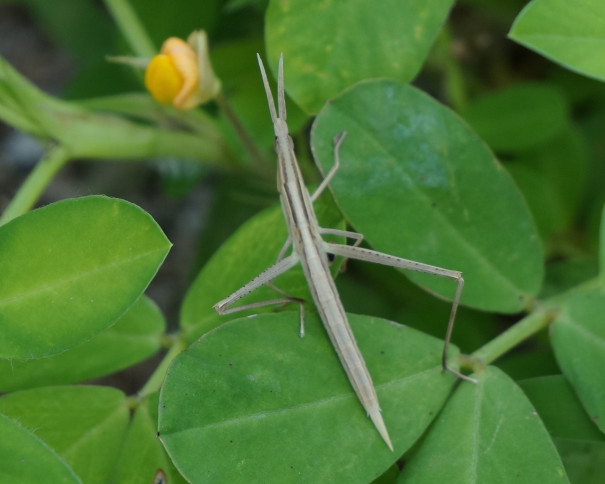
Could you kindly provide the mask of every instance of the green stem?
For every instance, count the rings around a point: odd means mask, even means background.
[[[553,320],[556,315],[555,311],[551,309],[549,310],[539,310],[527,316],[500,335],[470,355],[470,360],[478,360],[487,365],[491,363],[517,345],[536,333],[548,326]]]
[[[453,49],[453,41],[449,29],[445,29],[444,34],[443,59],[445,71],[445,78],[447,95],[453,108],[459,111],[466,106],[468,102],[468,98],[466,90],[467,85],[457,56]]]
[[[271,176],[268,163],[252,139],[237,115],[231,105],[221,91],[216,97],[215,100],[225,115],[250,156],[256,168],[264,175]]]
[[[164,380],[168,368],[172,362],[187,346],[184,340],[178,336],[174,336],[171,341],[171,345],[168,351],[154,372],[138,394],[138,398],[140,399],[159,391]]]
[[[69,161],[70,156],[67,150],[60,145],[56,145],[48,150],[44,157],[41,159],[20,188],[0,218],[0,226],[25,213],[32,208],[53,178],[56,173]]]
[[[140,21],[136,13],[127,0],[104,0],[115,21],[134,53],[138,56],[146,58],[152,58],[157,52],[157,50]]]

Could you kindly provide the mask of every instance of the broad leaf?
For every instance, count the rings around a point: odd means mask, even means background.
[[[601,212],[600,226],[599,243],[599,264],[600,280],[603,285],[605,285],[605,205]]]
[[[560,311],[552,326],[552,343],[558,363],[563,372],[574,388],[592,420],[597,424],[601,430],[605,432],[605,381],[603,377],[603,369],[605,365],[605,325],[603,325],[603,314],[605,314],[605,289],[601,287],[591,289],[577,290],[567,295],[560,303]]]
[[[26,484],[38,484],[44,482],[50,482],[58,484],[77,484],[82,482],[62,459],[36,435],[35,430],[29,431],[18,422],[5,416],[0,413],[0,468],[0,482]]]
[[[350,322],[375,384],[386,424],[396,451],[390,452],[371,423],[354,393],[324,331],[316,317],[306,316],[306,338],[297,337],[298,311],[235,320],[207,334],[178,357],[169,370],[160,397],[160,436],[176,466],[190,482],[242,482],[259,481],[284,482],[367,482],[383,473],[401,453],[416,441],[440,409],[455,381],[451,375],[442,373],[440,361],[443,342],[406,327],[380,319],[349,315]]]
[[[467,106],[460,114],[486,143],[495,151],[516,151],[528,148],[544,142],[554,137],[558,132],[562,130],[567,120],[567,111],[564,98],[560,92],[554,88],[545,85],[525,83],[516,85],[478,99]]]
[[[116,322],[140,296],[151,280],[168,252],[170,243],[153,219],[137,206],[127,202],[100,196],[90,196],[58,202],[18,217],[0,228],[0,327],[0,358],[38,358],[60,353],[87,340]]]
[[[135,412],[124,438],[116,466],[114,478],[111,482],[118,484],[148,484],[158,482],[153,480],[158,472],[162,472],[166,476],[168,484],[176,484],[185,482],[169,459],[161,443],[157,437],[157,417],[158,395],[154,394],[144,401],[140,403]]]
[[[588,167],[588,152],[585,140],[578,131],[568,128],[560,131],[554,139],[519,154],[505,165],[517,183],[524,195],[541,232],[545,236],[564,231],[572,222],[585,195]]]
[[[133,365],[153,355],[160,347],[160,338],[165,328],[163,317],[156,305],[143,295],[114,325],[106,329],[91,339],[62,353],[46,358],[22,360],[0,360],[0,391],[5,392],[41,386],[60,384],[75,383],[109,374]]]
[[[552,484],[569,482],[562,464],[548,433],[531,404],[517,385],[498,369],[490,366],[484,373],[477,375],[479,384],[462,383],[444,409],[416,452],[411,455],[405,466],[398,482],[416,484],[446,482],[453,484],[487,484],[522,483],[533,484],[541,482]]]
[[[533,0],[524,8],[515,21],[509,34],[510,38],[573,71],[601,80],[605,80],[605,59],[602,54],[605,49],[605,3],[601,0],[578,0],[571,2],[567,0]]]
[[[105,484],[110,480],[129,417],[129,409],[124,395],[119,390],[103,387],[83,387],[49,387],[12,393],[0,399],[0,412],[18,421],[25,427],[32,431],[70,465],[83,482],[89,484]],[[51,482],[46,479],[39,482]]]
[[[422,66],[434,39],[448,15],[453,0],[383,0],[379,2],[368,2],[364,0],[293,0],[286,2],[273,0],[267,9],[265,34],[270,68],[276,69],[280,53],[284,53],[286,89],[295,101],[309,113],[317,113],[326,101],[356,82],[366,78],[389,77],[408,83],[414,78]]]
[[[552,437],[572,483],[593,484],[600,484],[605,473],[605,437],[589,418],[569,383],[560,375],[521,380],[519,384],[533,404]]]
[[[543,272],[539,239],[524,201],[508,175],[477,136],[453,113],[417,89],[391,80],[361,82],[328,104],[319,115],[313,127],[311,146],[324,174],[333,164],[332,138],[343,130],[348,133],[341,147],[341,167],[331,184],[334,195],[345,216],[357,231],[363,234],[374,250],[450,269],[462,271],[466,282],[462,297],[463,303],[481,309],[504,312],[518,312],[539,290]],[[455,283],[432,275],[410,273],[409,278],[448,298],[454,295]]]

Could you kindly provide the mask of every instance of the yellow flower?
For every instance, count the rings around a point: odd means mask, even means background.
[[[220,83],[214,74],[210,63],[205,32],[200,31],[192,33],[187,42],[175,37],[168,38],[163,44],[160,53],[153,58],[148,65],[145,74],[145,86],[156,100],[165,104],[171,104],[180,109],[190,109],[215,97],[220,90]]]

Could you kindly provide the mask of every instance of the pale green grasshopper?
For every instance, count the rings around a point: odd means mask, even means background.
[[[385,254],[373,250],[357,247],[364,237],[360,234],[341,230],[320,228],[312,204],[327,186],[339,168],[339,148],[347,133],[342,133],[334,139],[334,165],[312,196],[306,188],[296,158],[286,122],[286,113],[282,55],[279,62],[277,97],[278,109],[277,113],[263,63],[258,55],[259,63],[275,133],[275,148],[278,159],[277,184],[289,237],[281,251],[277,262],[240,289],[213,307],[221,314],[228,314],[236,311],[297,300],[283,293],[282,298],[229,308],[236,301],[265,284],[269,285],[277,277],[300,262],[306,278],[311,295],[334,348],[361,403],[381,436],[392,451],[393,447],[381,414],[377,395],[370,375],[355,339],[329,269],[329,255],[351,258],[445,277],[457,281],[457,287],[451,310],[442,361],[443,367],[462,378],[468,378],[447,366],[447,350],[464,281],[460,272],[445,269]],[[351,238],[357,240],[353,246],[326,242],[321,238],[322,233]],[[304,335],[302,302],[301,304],[301,336]],[[289,256],[284,255],[291,245],[293,250]]]

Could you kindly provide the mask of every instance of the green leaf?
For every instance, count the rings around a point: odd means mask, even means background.
[[[316,113],[326,101],[356,82],[366,78],[389,77],[405,82],[411,81],[419,71],[435,38],[446,18],[452,5],[453,0],[383,0],[379,2],[368,2],[364,0],[349,0],[345,2],[333,0],[293,0],[286,2],[273,0],[267,10],[265,32],[269,64],[272,69],[276,69],[280,53],[284,53],[286,89],[295,101],[309,113]]]
[[[83,387],[49,387],[12,393],[0,399],[0,412],[18,421],[25,427],[32,431],[67,462],[85,484],[107,483],[110,479],[128,421],[129,411],[125,397],[119,390],[105,387]],[[51,482],[46,479],[39,482]]]
[[[363,234],[372,247],[382,252],[446,268],[462,271],[466,281],[462,297],[464,304],[480,309],[503,312],[518,312],[539,290],[543,273],[539,239],[525,203],[510,178],[479,138],[454,114],[417,89],[393,81],[381,80],[360,83],[326,105],[316,120],[312,132],[312,148],[322,171],[326,173],[333,163],[332,137],[345,130],[348,134],[341,148],[341,167],[331,184],[337,203],[355,230]],[[453,297],[455,286],[452,282],[429,274],[408,274],[412,280],[443,296]]]
[[[375,384],[386,424],[389,430],[396,452],[390,452],[371,423],[357,399],[318,319],[307,314],[305,339],[297,338],[298,312],[266,314],[230,322],[209,333],[176,358],[168,372],[160,396],[160,437],[178,469],[191,482],[247,482],[251,480],[277,482],[332,482],[365,483],[383,473],[401,453],[416,441],[440,409],[455,381],[451,375],[442,373],[440,362],[442,342],[406,327],[375,318],[349,315],[350,322]]]
[[[116,466],[113,482],[117,484],[147,484],[154,483],[154,477],[160,469],[167,477],[167,482],[172,484],[185,483],[184,479],[180,475],[168,457],[161,443],[157,437],[157,417],[158,395],[154,394],[139,405],[136,410],[124,438]]]
[[[526,198],[539,227],[544,235],[562,232],[570,226],[585,196],[588,168],[588,151],[585,140],[577,130],[569,127],[560,131],[556,137],[544,144],[519,154],[512,161],[505,164],[519,185]]]
[[[214,304],[228,296],[275,263],[278,255],[287,238],[286,226],[280,206],[274,206],[251,218],[229,239],[220,248],[204,267],[195,280],[187,294],[181,312],[181,326],[185,330],[188,341],[192,342],[202,334],[229,320],[241,317],[245,312],[220,317],[213,308]],[[310,301],[310,297],[301,267],[297,266],[276,279],[274,285],[294,296]],[[314,204],[318,218],[322,227],[342,228],[342,216],[329,197],[322,197]],[[271,290],[263,286],[242,299],[237,305],[273,299],[280,296]],[[264,308],[256,308],[246,314],[255,314],[264,311],[274,311],[276,306]],[[333,264],[333,270],[337,270],[339,265]]]
[[[542,143],[554,137],[565,126],[567,119],[567,110],[565,99],[557,89],[541,84],[524,83],[515,85],[478,99],[467,106],[460,114],[486,143],[495,151],[519,151]]]
[[[605,80],[605,60],[602,53],[605,49],[605,4],[600,0],[579,0],[572,2],[565,0],[533,0],[524,8],[515,21],[509,34],[510,38],[573,71],[601,80]]]
[[[136,364],[157,352],[160,347],[160,335],[164,333],[165,325],[163,317],[156,305],[144,295],[112,326],[104,330],[90,340],[52,357],[26,360],[0,360],[0,392],[5,392],[41,386],[75,383],[109,374]]]
[[[605,286],[605,206],[604,204],[601,214],[600,228],[599,239],[599,268],[601,284]]]
[[[565,221],[566,217],[561,216],[565,213],[561,209],[559,198],[555,188],[544,175],[536,171],[522,162],[515,160],[505,164],[507,170],[510,174],[523,195],[532,214],[541,238],[544,250],[547,251],[549,238],[554,234],[559,233],[565,229]]]
[[[591,289],[577,290],[567,295],[560,303],[560,311],[552,326],[551,338],[557,360],[563,372],[574,388],[591,418],[601,430],[605,432],[605,382],[602,371],[605,366],[605,327],[602,322],[605,311],[605,289],[601,287]]]
[[[521,380],[519,384],[534,406],[552,437],[572,483],[593,484],[599,484],[605,474],[605,438],[589,418],[569,383],[560,375]]]
[[[546,272],[544,285],[540,295],[541,298],[546,299],[572,289],[572,288],[598,276],[598,264],[595,258],[591,257],[586,258],[582,257],[565,259],[549,263],[546,267]]]
[[[569,382],[560,374],[523,380],[518,382],[538,412],[546,427],[553,436],[558,438],[605,442],[605,438],[589,418]]]
[[[0,335],[0,358],[38,358],[60,353],[91,338],[117,321],[140,296],[155,274],[170,248],[170,243],[154,220],[140,208],[128,202],[101,196],[90,196],[58,202],[16,218],[0,228],[0,325],[4,329]]]
[[[37,436],[34,431],[30,432],[16,421],[0,414],[0,465],[0,481],[8,483],[33,484],[48,482],[60,484],[82,483],[79,479],[62,459]]]
[[[488,484],[521,483],[533,484],[541,482],[552,484],[568,482],[562,463],[547,432],[532,406],[518,386],[501,371],[490,366],[484,373],[478,375],[478,385],[463,383],[458,388],[418,449],[406,463],[398,482],[419,484],[444,482],[465,484],[474,483]]]

